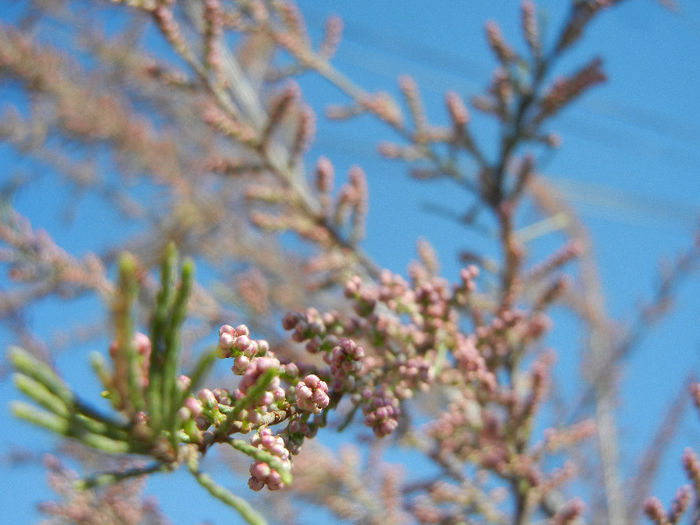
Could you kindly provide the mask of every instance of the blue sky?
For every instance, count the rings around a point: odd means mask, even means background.
[[[601,56],[610,81],[592,91],[549,125],[563,137],[562,146],[543,171],[569,198],[591,229],[610,311],[620,320],[630,319],[636,304],[651,292],[658,261],[687,247],[700,215],[700,72],[700,3],[680,0],[680,13],[669,12],[651,0],[630,0],[593,22],[580,44],[559,66],[558,73],[568,73],[595,54]],[[483,89],[494,64],[484,42],[484,20],[496,19],[511,42],[520,47],[518,1],[437,0],[432,2],[307,0],[299,2],[312,35],[318,35],[325,14],[336,13],[346,21],[346,31],[334,64],[368,91],[386,91],[397,95],[396,76],[411,73],[421,89],[429,118],[437,123],[446,121],[442,100],[444,91],[453,89],[467,98]],[[381,160],[375,152],[377,141],[395,139],[386,128],[367,119],[331,124],[319,115],[317,139],[308,159],[324,153],[335,163],[337,174],[357,163],[367,172],[370,189],[370,207],[365,248],[379,264],[401,273],[414,256],[416,236],[427,238],[439,252],[445,275],[453,280],[457,276],[456,248],[482,249],[484,240],[441,218],[419,211],[425,202],[439,203],[459,211],[465,209],[466,196],[445,183],[424,184],[408,181],[404,165]],[[657,327],[624,364],[619,413],[623,467],[629,472],[686,373],[700,365],[700,282],[696,274],[685,282],[672,315]],[[15,205],[26,215],[78,252],[90,249],[111,226],[107,216],[94,217],[98,224],[78,221],[69,231],[58,231],[55,221],[59,191],[48,181],[45,186],[21,192]],[[206,516],[214,523],[231,523],[229,512],[215,502],[206,507],[194,505],[188,492],[201,490],[182,476],[155,478],[149,486],[174,524],[188,524]],[[32,505],[46,495],[42,470],[34,467],[13,469],[3,468],[7,482],[0,499],[8,523],[29,523],[36,515]],[[573,322],[561,315],[550,341],[560,352],[557,371],[563,392],[572,394],[578,385],[579,335]],[[700,422],[689,415],[665,457],[654,492],[667,501],[683,479],[679,459],[683,446],[700,443]],[[101,313],[91,302],[79,305],[76,310],[61,310],[54,302],[36,314],[34,320],[46,334],[75,314],[99,320]],[[52,442],[41,432],[12,420],[4,425],[1,448],[31,442],[47,448]],[[345,100],[334,88],[301,78],[303,93],[318,107]],[[90,388],[82,352],[58,360],[62,373]],[[566,2],[551,0],[538,2],[549,23],[551,36],[561,19]],[[534,252],[543,256],[562,241],[555,235],[537,242]],[[0,168],[9,173],[18,159],[1,149]],[[488,149],[489,128],[477,121],[477,135]],[[0,399],[9,400],[15,396],[6,380],[0,384]],[[7,403],[2,403],[0,415],[7,421]],[[0,332],[2,346],[11,341]]]

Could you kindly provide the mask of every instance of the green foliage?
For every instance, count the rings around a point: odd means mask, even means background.
[[[151,316],[151,347],[146,351],[138,348],[133,326],[134,301],[138,294],[137,263],[130,254],[121,255],[119,266],[119,282],[112,305],[112,313],[115,338],[110,350],[112,370],[100,354],[93,355],[91,361],[93,369],[104,390],[102,395],[109,400],[116,413],[108,416],[97,411],[78,398],[50,367],[22,349],[13,346],[8,353],[9,360],[15,370],[14,381],[17,389],[35,403],[14,402],[11,409],[16,416],[60,436],[74,439],[88,447],[112,454],[133,454],[152,457],[155,461],[146,467],[98,474],[75,484],[78,489],[96,488],[132,477],[173,470],[184,461],[193,476],[208,492],[236,510],[250,524],[262,524],[265,520],[243,500],[215,483],[209,476],[199,471],[199,458],[207,449],[199,444],[191,444],[187,430],[193,425],[193,420],[180,417],[179,410],[195,385],[207,374],[216,356],[214,351],[204,352],[193,367],[189,381],[179,381],[179,334],[187,313],[188,298],[192,290],[194,269],[192,261],[185,261],[179,269],[179,282],[174,281],[178,268],[176,248],[171,244],[167,249],[161,267],[161,284]],[[290,471],[271,455],[245,443],[234,440],[231,446],[247,455],[277,468],[286,484],[291,480]],[[256,399],[275,376],[275,370],[270,370],[262,375],[228,415],[230,422]]]

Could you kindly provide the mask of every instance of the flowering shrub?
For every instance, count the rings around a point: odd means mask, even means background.
[[[600,58],[593,58],[571,74],[552,79],[555,64],[580,39],[591,20],[619,1],[585,0],[574,2],[550,46],[542,40],[536,5],[526,0],[520,5],[524,52],[509,44],[494,21],[486,24],[486,40],[498,64],[484,93],[470,101],[471,108],[494,120],[499,133],[498,151],[489,154],[473,131],[469,107],[455,91],[445,94],[446,127],[429,124],[416,82],[407,75],[398,79],[403,105],[388,94],[366,92],[330,65],[343,28],[339,19],[329,18],[321,44],[313,46],[295,4],[281,1],[130,0],[115,8],[162,36],[176,59],[155,58],[124,43],[82,33],[104,71],[80,77],[57,51],[37,45],[26,31],[0,27],[0,74],[18,79],[46,105],[38,115],[9,114],[14,132],[2,130],[2,138],[61,167],[68,179],[103,195],[127,216],[142,219],[147,228],[118,259],[116,283],[108,278],[112,255],[74,258],[12,210],[0,222],[1,258],[18,287],[2,296],[8,315],[53,293],[66,299],[94,292],[111,308],[112,339],[107,360],[95,353],[91,363],[112,412],[99,411],[62,381],[33,339],[17,329],[22,346],[8,352],[18,390],[34,403],[14,402],[14,415],[109,456],[149,459],[85,477],[65,489],[70,474],[51,458],[52,479],[66,501],[41,506],[46,514],[79,523],[86,507],[114,509],[115,523],[162,519],[149,503],[132,504],[129,514],[114,499],[137,499],[138,477],[186,467],[197,482],[251,524],[266,521],[243,494],[233,494],[202,470],[203,457],[223,448],[248,459],[249,489],[275,491],[272,506],[288,497],[311,500],[342,518],[359,523],[527,523],[546,518],[551,524],[580,523],[587,507],[564,486],[578,474],[572,457],[583,440],[596,439],[603,486],[605,523],[628,523],[642,512],[656,524],[678,524],[684,515],[696,521],[700,507],[700,459],[688,448],[681,461],[691,484],[680,488],[668,511],[658,499],[626,501],[619,474],[613,402],[616,364],[634,341],[633,330],[620,339],[604,314],[585,230],[571,217],[566,242],[545,260],[533,263],[518,229],[518,211],[527,197],[546,214],[574,215],[538,173],[538,153],[558,147],[560,139],[549,130],[550,119],[605,78]],[[414,178],[449,180],[468,192],[493,224],[499,252],[495,262],[478,253],[463,253],[466,263],[455,284],[441,276],[433,249],[424,241],[405,278],[380,267],[361,249],[369,198],[365,172],[354,166],[338,186],[331,160],[319,157],[308,172],[303,163],[314,134],[315,117],[292,76],[311,72],[342,90],[348,103],[327,108],[330,119],[369,115],[396,132],[402,142],[379,144],[382,156],[409,164]],[[591,374],[581,404],[594,403],[594,419],[577,417],[542,431],[542,414],[557,353],[542,342],[553,326],[548,309],[566,298],[590,334]],[[124,179],[146,176],[169,197],[157,216],[126,189],[115,191],[94,170],[26,143],[23,137],[42,143],[37,126],[99,151],[105,145]],[[345,450],[336,456],[318,449],[314,438],[329,425],[340,430],[362,426],[371,432],[368,468],[359,468],[357,451]],[[436,477],[405,484],[396,470],[380,465],[379,446],[397,442],[437,467]],[[700,248],[698,239],[664,277],[655,299],[642,309],[641,322],[649,324],[661,314],[676,282],[694,267]],[[194,259],[224,283],[209,289],[194,282]],[[189,350],[218,330],[217,346],[193,356]],[[583,288],[572,287],[568,264],[582,265]],[[218,359],[231,366],[225,378],[209,372]],[[700,410],[700,385],[690,380],[692,398]],[[124,91],[112,89],[116,74],[126,79]],[[287,232],[298,238],[290,254]],[[193,256],[180,264],[177,251]],[[160,284],[151,279],[160,263]]]

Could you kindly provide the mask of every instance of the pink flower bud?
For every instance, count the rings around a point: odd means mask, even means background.
[[[201,402],[196,399],[192,397],[187,397],[184,402],[184,407],[186,407],[193,417],[196,418],[200,416],[202,411],[202,407]]]
[[[234,329],[231,325],[225,324],[219,328],[219,336],[220,336],[225,333],[232,335],[234,334]]]
[[[217,406],[217,401],[214,395],[211,390],[205,388],[199,391],[198,396],[199,399],[207,409],[211,409]]]
[[[236,326],[235,331],[236,335],[241,336],[249,336],[250,334],[249,330],[247,326],[243,324]]]
[[[242,355],[235,358],[232,370],[235,374],[239,375],[243,375],[249,367],[250,363],[250,359],[243,355]]]

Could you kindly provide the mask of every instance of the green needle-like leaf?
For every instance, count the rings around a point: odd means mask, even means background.
[[[67,420],[47,411],[41,410],[30,404],[19,401],[15,401],[10,404],[11,410],[14,416],[40,427],[44,428],[58,435],[68,435],[69,424]]]
[[[17,389],[35,402],[43,408],[60,417],[68,418],[70,414],[69,409],[61,399],[51,393],[44,385],[25,375],[20,373],[13,374],[13,381]]]
[[[177,421],[176,411],[179,407],[178,402],[181,397],[176,385],[177,375],[177,366],[179,351],[179,334],[181,326],[185,319],[187,311],[187,303],[193,283],[194,273],[194,266],[192,261],[186,261],[183,265],[181,272],[181,281],[175,296],[165,332],[165,351],[162,376],[163,395],[162,393],[164,418],[171,428]]]
[[[63,384],[63,383],[50,367],[21,348],[15,347],[10,347],[8,354],[8,358],[10,362],[17,371],[33,379],[45,387],[52,394],[61,400],[64,404],[69,405],[74,402],[74,396],[68,387]]]
[[[82,490],[101,487],[113,484],[123,480],[144,475],[172,470],[171,466],[161,463],[154,463],[144,467],[128,469],[124,471],[100,473],[78,481],[74,485],[77,490]]]
[[[111,373],[105,360],[101,354],[97,352],[92,352],[90,356],[90,363],[93,370],[104,390],[104,397],[108,397],[108,398],[114,408],[120,406],[120,397],[118,392],[113,387]]]

